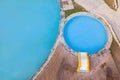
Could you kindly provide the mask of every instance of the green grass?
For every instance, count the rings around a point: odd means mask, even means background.
[[[117,43],[113,37],[112,39],[112,43],[110,47],[111,55],[114,56],[113,53],[114,53],[113,49],[117,46]]]
[[[104,0],[105,3],[112,9],[116,11],[117,10],[115,6],[115,1],[113,0]]]
[[[120,48],[118,44],[114,38],[112,38],[112,43],[110,47],[111,54],[113,55],[117,49],[118,51],[119,49],[119,53],[120,52],[119,48],[120,50]]]
[[[87,10],[83,7],[76,3],[72,0],[74,8],[75,9],[67,10],[65,12],[65,17],[67,17],[72,14],[78,12],[87,12]]]

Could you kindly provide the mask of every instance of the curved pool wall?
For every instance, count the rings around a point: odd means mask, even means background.
[[[48,57],[50,53],[50,51],[54,44],[56,40],[58,33],[60,17],[60,6],[58,0],[3,0],[1,1],[0,2],[0,80],[30,80],[30,79],[44,63]]]
[[[66,23],[64,27],[63,34],[64,39],[68,46],[73,50],[77,52],[81,51],[82,52],[88,52],[89,54],[93,54],[98,52],[100,50],[105,47],[106,44],[108,39],[108,35],[106,30],[107,30],[102,22],[96,18],[92,16],[88,15],[82,15],[84,14],[76,16],[75,16],[71,18],[69,18],[69,19]]]

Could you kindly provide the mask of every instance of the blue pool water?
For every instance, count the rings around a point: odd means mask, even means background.
[[[102,49],[105,45],[108,39],[107,31],[106,31],[105,27],[101,21],[94,17],[87,15],[78,15],[80,16],[76,16],[71,19],[68,21],[67,22],[65,25],[63,35],[65,40],[69,47],[73,49],[74,51],[79,52],[79,51],[84,52],[88,52],[89,54],[93,54],[97,52]]]
[[[37,70],[41,67],[48,57],[51,49],[53,46],[58,34],[59,25],[60,15],[60,8],[58,0],[0,0],[0,80],[29,80]]]

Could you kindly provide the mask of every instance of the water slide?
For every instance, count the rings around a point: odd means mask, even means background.
[[[77,72],[90,72],[90,64],[89,57],[87,52],[78,52],[78,63]]]

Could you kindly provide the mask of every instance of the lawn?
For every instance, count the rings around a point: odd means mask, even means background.
[[[115,3],[116,5],[115,0],[104,0],[105,3],[112,9],[116,11],[117,9],[115,5]]]
[[[75,0],[72,0],[74,8],[75,9],[67,10],[65,12],[65,17],[67,17],[72,14],[78,12],[87,12],[87,10],[85,8],[78,4],[73,1]]]

